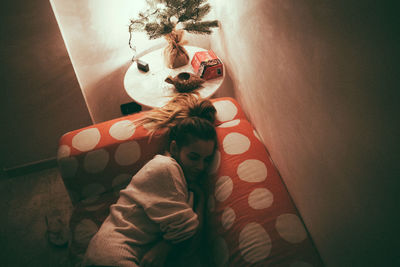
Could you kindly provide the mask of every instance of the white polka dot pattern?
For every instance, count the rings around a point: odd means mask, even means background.
[[[225,267],[228,262],[229,256],[229,252],[228,247],[225,240],[221,237],[217,237],[215,241],[214,240],[214,245],[213,250],[215,261],[217,267]]]
[[[153,124],[155,123],[149,123],[141,125],[143,126],[143,129],[144,127],[147,131],[151,131],[153,128]]]
[[[100,150],[95,150],[87,153],[84,159],[84,166],[85,170],[89,173],[98,173],[104,170],[107,165],[109,161],[109,153],[104,149],[98,149]]]
[[[272,205],[273,201],[273,195],[268,189],[264,188],[257,188],[252,191],[249,195],[248,200],[249,206],[256,210],[260,209],[264,209],[269,207]]]
[[[78,150],[84,152],[89,151],[96,147],[100,140],[100,133],[98,129],[96,128],[91,128],[82,131],[75,135],[72,140],[72,146]]]
[[[121,185],[122,184],[127,184],[130,180],[132,177],[132,175],[124,173],[122,174],[120,174],[113,179],[112,182],[112,187],[117,187]]]
[[[233,224],[236,218],[236,215],[233,209],[229,207],[227,207],[223,212],[221,219],[222,226],[227,230],[232,227]]]
[[[235,133],[230,133],[226,135],[223,141],[223,145],[224,151],[228,154],[232,155],[241,154],[245,152],[249,149],[250,145],[250,140],[245,136],[239,133],[233,132]]]
[[[259,160],[253,159],[248,159],[243,162],[238,166],[237,173],[240,179],[247,182],[260,182],[264,181],[267,177],[267,168],[263,162]]]
[[[69,157],[70,155],[71,150],[69,146],[65,145],[61,145],[58,149],[57,155],[57,159],[66,158],[64,157]]]
[[[135,141],[129,141],[131,142],[121,143],[116,150],[115,155],[115,159],[116,161],[119,165],[124,166],[130,165],[134,163],[138,160],[140,159],[141,153],[141,149],[139,144]]]
[[[136,128],[132,121],[127,120],[124,120],[117,122],[111,126],[109,132],[111,136],[117,140],[125,140],[131,138],[134,133]]]
[[[280,252],[290,253],[291,247],[308,246],[306,242],[301,243],[307,236],[303,225],[295,210],[290,208],[281,193],[275,170],[270,165],[266,151],[261,149],[262,138],[245,118],[242,109],[230,100],[212,100],[217,110],[217,120],[218,146],[214,158],[209,167],[210,178],[215,189],[208,197],[207,211],[211,218],[206,225],[216,231],[211,231],[212,247],[216,266],[248,266],[252,265],[269,266]],[[98,215],[108,212],[110,203],[129,182],[133,174],[121,173],[121,166],[127,166],[133,173],[140,169],[139,162],[142,156],[156,150],[155,146],[146,143],[148,136],[149,125],[138,126],[128,117],[93,126],[88,129],[71,132],[62,138],[57,154],[59,166],[74,205],[79,201],[80,209],[71,226],[78,222],[80,223],[72,229],[72,237],[77,240],[76,245],[86,247],[97,230]],[[311,267],[311,263],[315,264],[312,257],[303,256],[296,251],[282,264],[292,267]],[[279,208],[281,201],[286,210],[284,215]],[[273,252],[270,235],[274,234],[274,247]],[[278,199],[277,207],[270,208]],[[305,259],[311,259],[310,263],[300,261]]]
[[[218,101],[213,103],[214,107],[216,108],[217,112],[216,116],[217,120],[221,121],[221,122],[233,120],[238,112],[238,110],[234,103],[230,102],[232,101],[225,100],[221,100],[223,101]]]
[[[124,188],[125,188],[127,184],[128,184],[132,177],[132,175],[128,174],[119,174],[119,175],[115,177],[112,181],[112,185],[115,195],[119,196],[119,191]]]
[[[256,223],[249,223],[244,227],[240,233],[239,238],[239,247],[242,257],[243,255],[244,260],[250,263],[256,263],[261,261],[268,257],[270,253],[272,245],[271,240],[268,234],[265,230],[260,224]]]
[[[239,125],[240,123],[240,119],[236,119],[236,120],[229,121],[222,124],[217,127],[224,128],[233,127]]]
[[[88,245],[91,239],[96,233],[98,229],[97,225],[91,220],[87,219],[83,219],[76,227],[74,231],[74,239],[78,244],[83,245]]]
[[[230,177],[228,176],[223,176],[217,179],[215,190],[215,196],[217,200],[221,202],[226,200],[231,194],[233,189],[233,183]]]
[[[82,203],[86,204],[90,204],[95,202],[99,199],[100,195],[106,191],[103,185],[97,183],[93,183],[85,186],[82,190],[82,197],[84,198],[82,201]]]
[[[306,239],[307,235],[302,223],[297,215],[293,214],[283,214],[279,216],[278,217],[276,223],[276,228],[280,236],[285,240],[291,243],[299,243]]]

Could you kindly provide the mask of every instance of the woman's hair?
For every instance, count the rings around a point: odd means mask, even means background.
[[[175,140],[178,146],[181,147],[191,143],[193,137],[205,140],[216,140],[216,133],[214,125],[216,113],[216,109],[209,100],[200,98],[200,96],[188,93],[182,93],[175,96],[164,106],[150,111],[142,118],[135,122],[135,124],[142,125],[146,125],[146,128],[150,129],[151,136],[159,130],[167,129],[169,135],[168,144],[172,141]]]

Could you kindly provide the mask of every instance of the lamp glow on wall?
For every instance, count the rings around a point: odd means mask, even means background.
[[[129,21],[148,6],[145,0],[120,0],[116,1],[104,0],[83,0],[77,1],[49,0],[56,18],[84,98],[93,122],[97,123],[121,116],[119,105],[132,101],[125,91],[123,85],[123,78],[134,54],[129,45]],[[145,32],[133,32],[138,57],[149,50],[159,48],[166,44],[166,40],[162,38],[150,40]],[[206,49],[210,49],[209,36],[199,36],[188,34],[186,36],[188,41]]]
[[[119,105],[129,99],[124,90],[121,77],[126,70],[126,66],[130,63],[133,53],[128,44],[129,38],[129,23],[131,18],[146,6],[145,0],[121,0],[117,1],[101,0],[83,0],[77,1],[49,0],[56,18],[80,86],[93,122],[95,123],[107,120],[121,115],[119,111]],[[158,46],[165,44],[165,40],[149,40],[145,33],[135,31],[134,35],[137,53],[141,53],[150,47]],[[108,101],[109,105],[104,105],[104,99]]]

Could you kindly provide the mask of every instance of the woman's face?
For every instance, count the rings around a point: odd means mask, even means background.
[[[205,172],[208,168],[213,158],[215,147],[215,140],[210,140],[194,139],[194,141],[189,144],[178,149],[174,141],[170,144],[176,147],[171,147],[171,151],[173,156],[178,162],[182,168],[186,179],[190,183],[195,182],[199,176]]]

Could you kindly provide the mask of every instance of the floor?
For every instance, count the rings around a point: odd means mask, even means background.
[[[72,206],[66,190],[56,167],[45,170],[10,178],[4,176],[0,178],[0,209],[2,213],[0,224],[0,265],[5,267],[8,266],[38,266],[42,267],[49,266],[68,266],[68,250],[67,246],[61,247],[57,247],[51,244],[47,240],[46,233],[47,227],[45,217],[53,218],[59,215],[66,223],[72,212]]]

